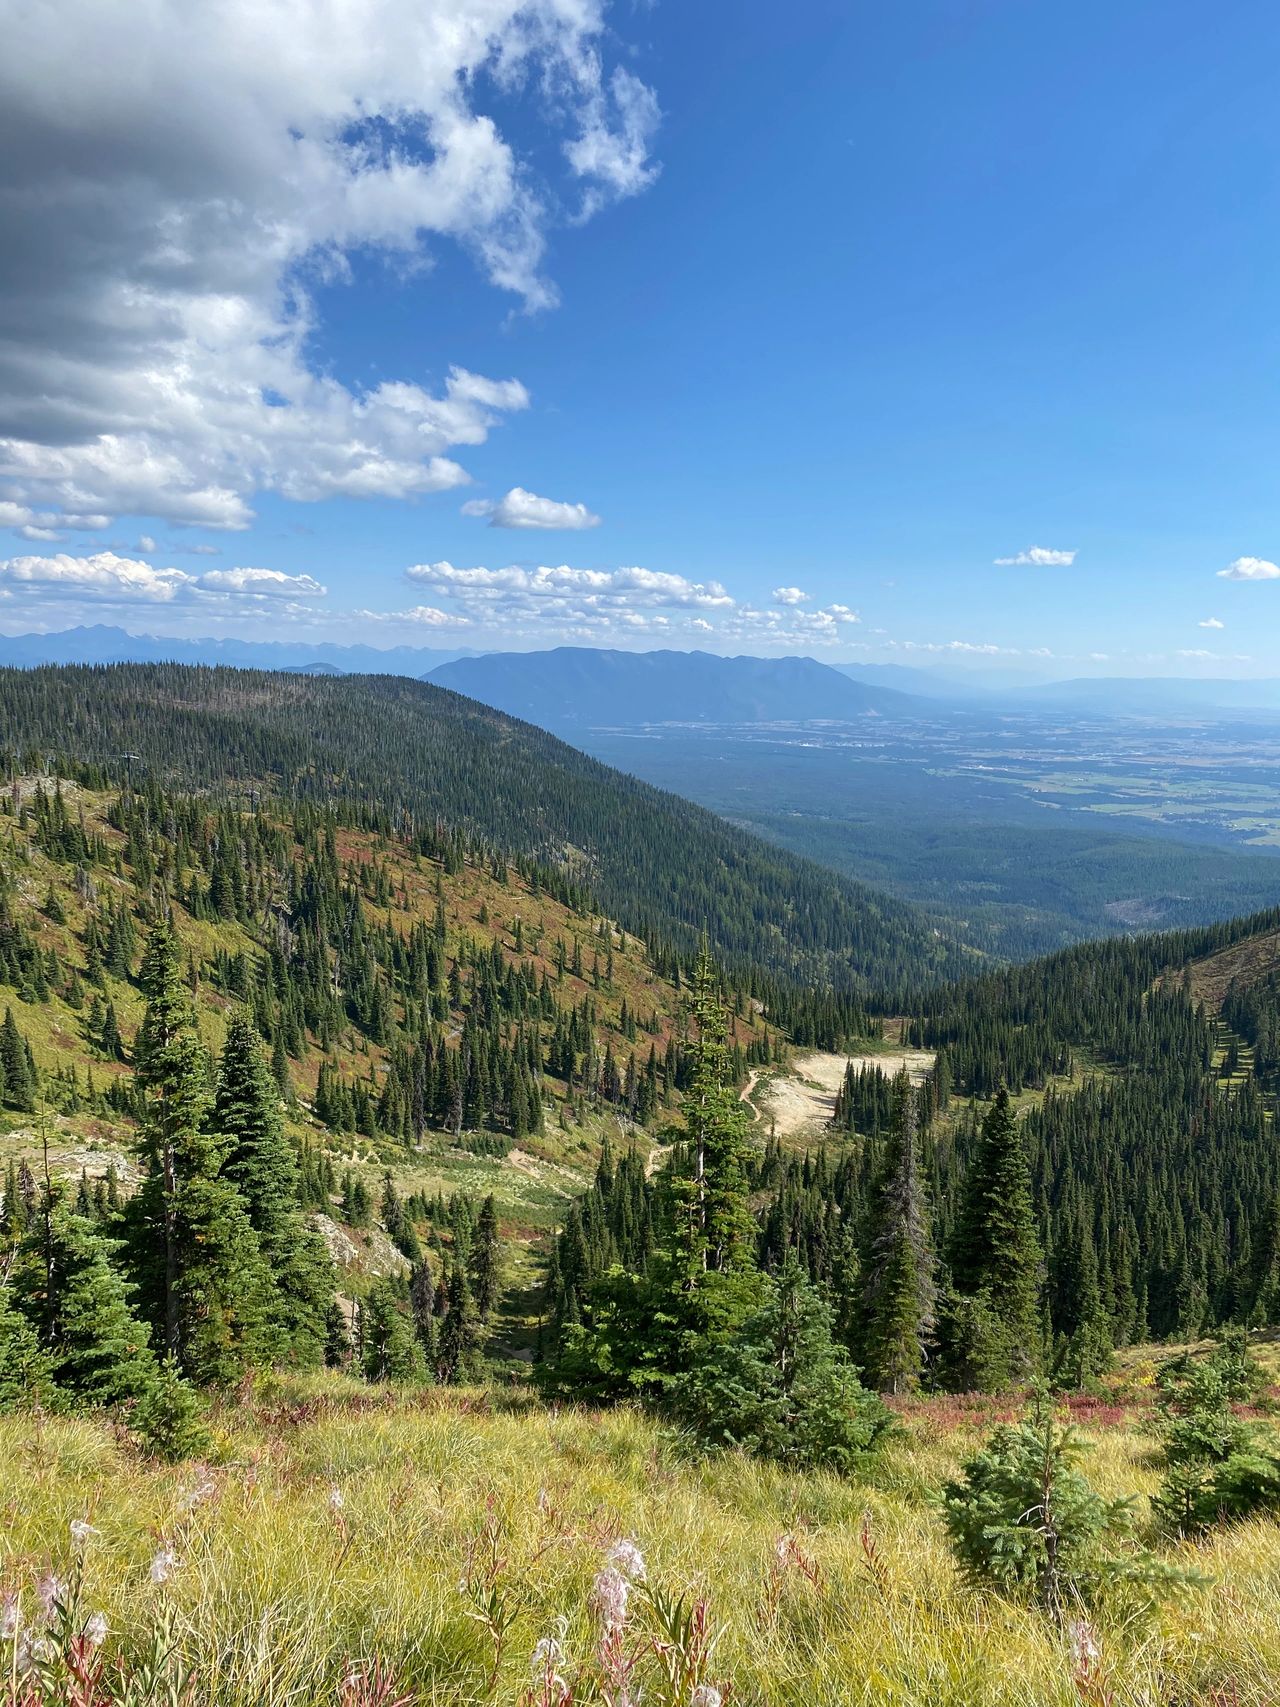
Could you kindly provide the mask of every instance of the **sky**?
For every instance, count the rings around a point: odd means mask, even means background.
[[[105,621],[142,633],[494,649],[570,644],[686,648],[1066,675],[1280,675],[1280,537],[1276,413],[1280,165],[1274,122],[1280,10],[1263,0],[1212,8],[1184,1],[808,0],[783,15],[762,0],[432,0],[153,0],[142,16],[127,0],[1,1],[0,150],[0,629],[10,634]]]

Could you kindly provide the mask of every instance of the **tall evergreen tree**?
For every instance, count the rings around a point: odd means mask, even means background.
[[[241,1013],[232,1018],[218,1072],[213,1104],[207,1121],[212,1132],[231,1143],[222,1166],[222,1176],[238,1189],[260,1244],[273,1291],[268,1313],[282,1334],[288,1359],[302,1367],[316,1367],[323,1362],[326,1317],[333,1294],[333,1270],[321,1237],[308,1224],[300,1207],[298,1162],[282,1126],[279,1090],[249,1015]]]
[[[360,1321],[364,1371],[370,1381],[401,1383],[425,1379],[426,1371],[423,1356],[391,1283],[385,1278],[378,1278],[371,1286],[361,1308]]]
[[[495,1201],[492,1194],[487,1194],[476,1223],[475,1236],[470,1255],[470,1277],[476,1308],[481,1321],[487,1322],[497,1304],[499,1291],[500,1244]]]
[[[674,1255],[688,1285],[696,1285],[699,1275],[753,1265],[755,1228],[749,1210],[745,1166],[747,1116],[733,1081],[727,1037],[727,1019],[716,989],[713,965],[705,942],[696,967],[692,1002],[696,1031],[691,1047],[690,1078],[685,1102],[687,1164],[672,1176]]]
[[[156,1378],[157,1366],[149,1345],[147,1331],[130,1306],[128,1285],[110,1263],[111,1247],[92,1223],[71,1211],[61,1188],[46,1187],[18,1254],[13,1275],[13,1295],[35,1332],[53,1378],[60,1389],[87,1403],[112,1405],[139,1398]]]
[[[863,1348],[867,1376],[882,1392],[898,1395],[917,1388],[933,1340],[936,1323],[936,1264],[931,1241],[930,1217],[922,1169],[915,1095],[905,1071],[895,1083],[895,1101],[884,1166],[875,1199],[866,1270],[866,1313]]]
[[[1001,1085],[986,1118],[965,1180],[959,1213],[949,1252],[952,1281],[964,1304],[950,1311],[946,1350],[949,1379],[958,1388],[996,1390],[1034,1377],[1040,1366],[1042,1256],[1034,1217],[1029,1163],[1007,1089]]]
[[[270,1286],[257,1237],[237,1188],[219,1175],[229,1145],[207,1129],[206,1059],[196,1029],[178,943],[169,919],[163,915],[153,929],[144,955],[143,984],[148,1001],[137,1044],[137,1073],[145,1098],[138,1150],[148,1171],[141,1188],[125,1209],[129,1254],[143,1305],[159,1337],[161,1350],[196,1382],[226,1383],[236,1380],[248,1364],[268,1361],[280,1348],[268,1318]]]

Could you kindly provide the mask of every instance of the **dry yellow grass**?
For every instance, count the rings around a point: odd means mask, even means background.
[[[1080,1693],[1066,1638],[1038,1613],[966,1584],[955,1571],[930,1494],[980,1438],[973,1425],[920,1412],[868,1482],[789,1474],[733,1455],[700,1461],[679,1439],[632,1410],[590,1415],[457,1391],[394,1399],[335,1379],[288,1384],[223,1414],[220,1460],[209,1469],[148,1467],[95,1421],[0,1418],[0,1584],[13,1590],[68,1562],[70,1522],[85,1517],[96,1529],[86,1548],[86,1601],[128,1642],[169,1606],[199,1707],[330,1707],[349,1662],[383,1657],[414,1701],[438,1706],[528,1700],[534,1645],[549,1635],[562,1642],[566,1677],[596,1652],[600,1632],[590,1588],[613,1539],[634,1538],[658,1593],[705,1596],[718,1643],[705,1675],[731,1687],[730,1703],[796,1707],[891,1703],[903,1707],[1062,1707],[1084,1700],[1148,1707],[1242,1707],[1280,1700],[1280,1527],[1252,1522],[1177,1552],[1211,1575],[1211,1585],[1143,1619],[1117,1606],[1097,1613],[1103,1655],[1099,1693]],[[1093,1478],[1107,1493],[1151,1488],[1150,1442],[1135,1425],[1094,1429]],[[651,1644],[656,1610],[635,1593],[626,1636],[648,1707],[690,1701],[664,1682]],[[180,1561],[166,1584],[152,1584],[147,1567],[163,1545]],[[509,1627],[498,1652],[479,1606]],[[604,1700],[584,1676],[573,1701]]]

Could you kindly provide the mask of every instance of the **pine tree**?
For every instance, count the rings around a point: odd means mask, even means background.
[[[919,1384],[936,1325],[935,1260],[931,1243],[930,1218],[921,1166],[915,1097],[905,1071],[896,1082],[894,1110],[883,1172],[876,1195],[866,1273],[866,1315],[863,1350],[868,1374],[880,1391],[897,1395],[914,1390]]]
[[[1032,1202],[1030,1168],[1006,1087],[1001,1086],[986,1118],[964,1184],[964,1192],[949,1255],[953,1284],[968,1308],[951,1309],[947,1349],[948,1378],[960,1389],[998,1390],[1033,1377],[1039,1370],[1041,1254]]]
[[[1253,1325],[1266,1326],[1280,1321],[1280,1193],[1276,1193],[1269,1204],[1250,1277],[1248,1309],[1248,1319]]]
[[[425,1258],[412,1269],[410,1281],[410,1304],[415,1333],[429,1371],[435,1371],[438,1359],[438,1334],[435,1313],[435,1286],[429,1262]]]
[[[213,1132],[232,1143],[222,1167],[222,1177],[238,1189],[263,1253],[273,1292],[268,1314],[283,1336],[289,1360],[303,1367],[316,1367],[323,1361],[326,1316],[333,1293],[333,1269],[320,1236],[308,1225],[300,1207],[298,1160],[283,1131],[278,1087],[266,1063],[256,1030],[247,1014],[237,1014],[229,1026],[208,1124]]]
[[[55,1386],[50,1361],[41,1348],[36,1334],[15,1300],[12,1287],[0,1278],[0,1416],[25,1405],[38,1404],[44,1409],[57,1408],[60,1396]]]

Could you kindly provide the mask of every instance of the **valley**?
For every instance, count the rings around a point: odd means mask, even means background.
[[[133,1689],[161,1643],[166,1689],[216,1707],[257,1707],[262,1699],[383,1707],[388,1698],[566,1707],[565,1689],[605,1702],[622,1665],[666,1707],[733,1696],[755,1707],[880,1696],[931,1707],[940,1680],[967,1707],[1068,1707],[1088,1696],[1039,1581],[1010,1586],[995,1555],[970,1566],[967,1516],[993,1452],[1136,1503],[1134,1524],[1095,1504],[1109,1576],[1072,1576],[1117,1686],[1142,1707],[1262,1700],[1280,1683],[1268,1645],[1280,1467],[1274,1337],[1280,1318],[1280,911],[1121,934],[1012,964],[947,917],[824,870],[501,715],[426,685],[134,668],[0,677],[11,743],[0,808],[0,1464],[38,1467],[10,1508],[0,1586],[15,1621],[38,1617],[38,1561],[50,1557],[115,1631],[107,1651]],[[1234,1444],[1220,1462],[1174,1456],[1183,1406]],[[49,1627],[50,1677],[74,1676],[79,1599]],[[795,786],[817,790],[842,750],[816,745]],[[599,1638],[601,1581],[625,1613]]]

